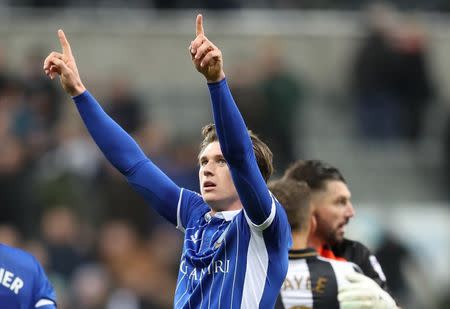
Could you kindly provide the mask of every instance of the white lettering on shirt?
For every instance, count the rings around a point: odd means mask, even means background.
[[[18,294],[20,290],[24,285],[24,284],[23,280],[19,277],[14,275],[15,274],[3,268],[0,268],[0,285],[5,287],[9,289],[15,293],[16,294]]]

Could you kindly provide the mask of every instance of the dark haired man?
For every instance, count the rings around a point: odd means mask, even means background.
[[[306,182],[300,182],[286,178],[269,183],[269,188],[286,211],[291,228],[293,241],[293,245],[289,253],[289,265],[288,272],[281,290],[281,296],[276,308],[298,308],[325,309],[340,309],[338,298],[338,289],[348,284],[347,275],[356,275],[357,271],[361,272],[355,264],[348,262],[334,260],[320,257],[315,249],[308,246],[308,237],[314,231],[316,224],[310,201],[310,190]]]
[[[285,179],[291,179],[307,183],[311,191],[311,198],[312,212],[316,222],[316,228],[309,238],[310,245],[317,249],[321,256],[333,259],[351,262],[359,266],[365,276],[357,276],[353,283],[344,288],[340,296],[341,308],[396,308],[395,303],[389,295],[382,289],[386,289],[386,280],[382,270],[377,260],[367,247],[358,242],[344,238],[345,228],[351,218],[356,214],[351,201],[351,194],[343,176],[338,169],[320,160],[301,160],[296,162],[287,169],[283,177]],[[379,286],[373,284],[374,280]]]

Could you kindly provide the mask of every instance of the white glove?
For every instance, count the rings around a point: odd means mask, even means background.
[[[350,283],[339,289],[338,298],[341,309],[393,309],[397,308],[396,303],[389,294],[385,291],[374,281],[370,278],[359,273],[354,272],[345,276]]]

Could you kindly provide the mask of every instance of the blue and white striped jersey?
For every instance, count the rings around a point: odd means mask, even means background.
[[[185,238],[174,302],[174,308],[249,308],[273,308],[288,267],[288,249],[291,244],[291,232],[285,211],[271,195],[258,166],[248,131],[230,92],[225,79],[217,83],[208,84],[217,134],[222,154],[226,161],[243,210],[217,212],[213,217],[209,216],[211,209],[199,194],[179,187],[148,158],[132,138],[105,113],[93,96],[87,91],[73,98],[89,132],[106,157],[127,179],[130,184],[158,213],[185,233]]]
[[[15,309],[27,309],[31,308],[48,309],[56,308],[56,298],[54,290],[51,284],[47,278],[39,262],[31,255],[19,249],[0,244],[0,308]]]
[[[277,201],[273,199],[272,213],[264,223],[258,226],[254,225],[242,210],[218,212],[212,217],[210,213],[210,209],[199,195],[182,189],[179,206],[178,228],[185,232],[184,243],[175,295],[175,308],[273,308],[275,300],[287,270],[286,249],[289,242],[289,229],[284,211]]]

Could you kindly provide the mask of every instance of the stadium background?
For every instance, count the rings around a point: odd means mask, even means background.
[[[195,13],[204,13],[206,34],[221,46],[225,59],[225,68],[236,98],[246,116],[249,126],[271,143],[280,172],[292,158],[319,158],[338,166],[347,178],[357,214],[348,227],[348,236],[366,244],[378,254],[395,294],[405,308],[449,308],[450,270],[450,176],[450,7],[447,1],[397,1],[393,7],[368,7],[369,1],[237,1],[203,1],[197,6],[188,1],[24,1],[0,1],[0,241],[24,248],[37,256],[45,266],[56,287],[62,308],[171,308],[182,235],[152,212],[101,156],[85,131],[69,98],[61,92],[57,81],[49,82],[41,71],[43,59],[49,51],[59,49],[56,30],[63,27],[71,43],[84,83],[114,117],[136,137],[145,150],[178,184],[194,189],[198,188],[196,160],[201,127],[211,121],[208,93],[204,82],[192,67],[186,50],[193,34]],[[389,32],[397,53],[391,62],[380,61],[392,54],[377,53],[378,45],[367,45],[373,28]],[[383,82],[395,75],[395,96],[377,101],[376,91],[386,94]],[[366,78],[374,96],[362,101],[358,95],[361,85],[353,81]],[[404,111],[417,110],[420,117],[403,119]],[[409,123],[409,130],[405,130],[399,123]],[[413,70],[423,62],[423,70]]]

